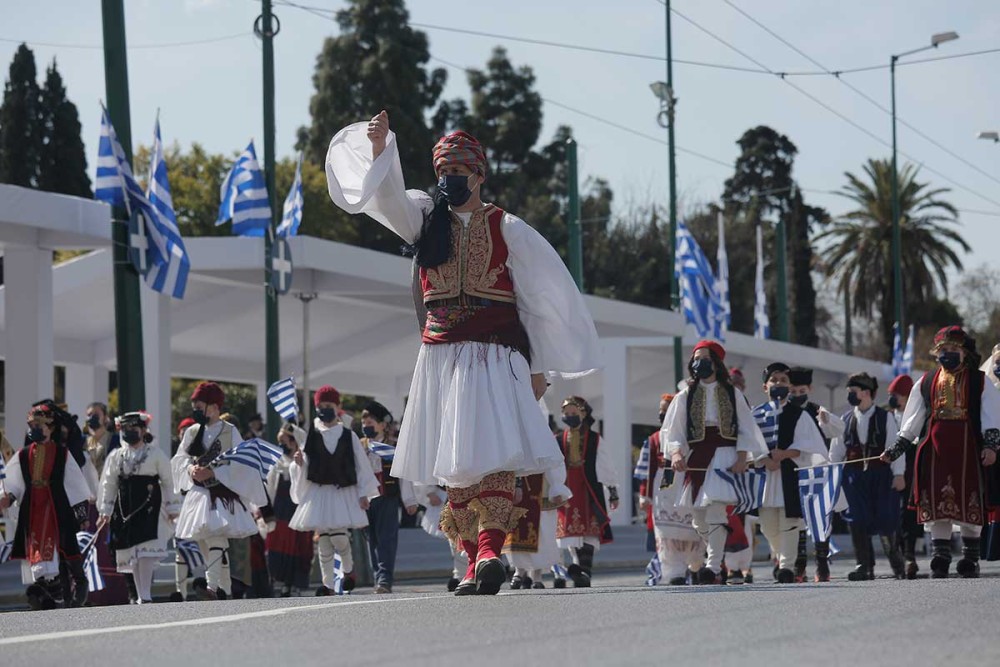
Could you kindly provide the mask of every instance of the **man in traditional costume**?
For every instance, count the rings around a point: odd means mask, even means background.
[[[654,533],[656,552],[661,564],[663,578],[671,585],[687,585],[688,573],[697,574],[704,562],[705,546],[699,534],[692,525],[693,515],[691,507],[677,507],[682,485],[674,483],[674,472],[667,463],[661,442],[661,431],[657,430],[644,442],[642,457],[649,462],[647,474],[640,478],[639,495],[639,508],[648,510]],[[659,419],[662,427],[674,395],[662,394],[659,406]]]
[[[545,392],[547,371],[574,378],[600,367],[600,349],[592,319],[576,285],[557,253],[537,232],[520,219],[480,199],[488,165],[483,147],[464,131],[443,136],[434,149],[433,166],[439,179],[436,199],[421,191],[405,191],[396,143],[384,111],[367,123],[350,125],[332,139],[325,164],[332,201],[349,213],[366,213],[396,233],[415,249],[416,291],[423,334],[391,474],[422,485],[444,484],[448,490],[448,506],[442,513],[442,527],[470,557],[470,566],[455,594],[496,594],[507,577],[499,557],[507,533],[514,526],[513,500],[516,475],[543,472],[562,458],[535,401]]]
[[[106,460],[98,499],[99,527],[110,524],[111,547],[116,550],[117,571],[132,574],[137,595],[136,603],[148,603],[152,601],[153,576],[159,563],[167,554],[167,542],[173,535],[172,523],[177,517],[182,503],[174,491],[170,463],[164,451],[153,443],[153,436],[149,431],[150,415],[144,412],[129,412],[116,419],[116,426],[125,445],[111,451]]]
[[[803,409],[813,420],[819,429],[828,451],[833,439],[841,436],[844,431],[844,423],[842,419],[817,403],[809,400],[812,392],[813,370],[799,366],[791,368],[788,373],[790,385],[788,402]],[[816,582],[829,582],[829,540],[815,545],[817,563]],[[807,551],[807,531],[801,529],[799,533],[798,552],[794,569],[796,581],[801,582],[805,580],[808,555]]]
[[[753,415],[763,435],[769,451],[755,460],[756,466],[766,468],[764,495],[759,512],[761,529],[778,561],[777,580],[780,584],[795,583],[795,574],[793,569],[798,550],[799,532],[804,528],[797,469],[804,466],[820,464],[828,460],[828,453],[819,428],[806,411],[788,400],[790,388],[789,366],[781,362],[774,362],[766,367],[762,375],[764,392],[770,400],[756,407]],[[817,574],[822,580],[829,578],[828,553],[823,553],[822,543],[817,545]]]
[[[219,465],[214,463],[220,455],[240,443],[242,439],[236,427],[220,418],[225,397],[223,389],[215,382],[201,382],[191,395],[192,417],[196,423],[187,429],[171,463],[175,493],[185,493],[182,508],[176,524],[176,535],[180,540],[196,540],[206,563],[206,588],[199,593],[207,599],[227,599],[232,593],[229,553],[229,539],[244,538],[259,532],[251,511],[252,506],[260,507],[267,504],[265,489],[259,477],[254,478],[248,466]]]
[[[400,504],[409,516],[416,515],[418,504],[412,482],[394,477],[391,473],[395,447],[389,442],[388,428],[393,421],[391,413],[380,403],[372,401],[363,409],[361,419],[363,435],[362,445],[366,450],[378,483],[378,496],[373,498],[367,511],[369,523],[366,531],[370,557],[374,572],[375,592],[379,594],[391,593],[394,580],[394,572],[400,525]]]
[[[28,416],[28,445],[19,450],[6,466],[5,493],[0,499],[0,513],[15,502],[19,503],[17,522],[10,558],[22,561],[22,578],[29,586],[27,596],[32,609],[54,608],[56,599],[62,597],[67,607],[80,607],[87,601],[88,586],[76,533],[86,521],[90,491],[81,469],[65,446],[59,443],[58,425],[52,405],[40,404],[32,408]]]
[[[726,506],[738,502],[733,487],[711,471],[715,469],[729,470],[737,474],[745,472],[749,461],[766,451],[763,440],[752,416],[749,404],[741,392],[732,385],[724,362],[726,353],[722,345],[713,341],[702,341],[694,346],[688,365],[690,377],[670,404],[660,435],[660,441],[671,461],[671,465],[676,474],[674,484],[680,487],[676,507],[691,509],[693,526],[706,546],[706,555],[696,580],[703,584],[717,584],[724,555],[728,523]]]
[[[1000,392],[978,367],[979,361],[967,333],[960,326],[950,326],[940,330],[935,336],[931,353],[937,357],[938,369],[924,374],[912,390],[904,412],[898,441],[881,456],[887,462],[897,459],[916,445],[912,501],[917,509],[918,519],[931,533],[933,553],[930,566],[933,578],[947,578],[951,563],[951,537],[953,523],[959,526],[963,543],[963,557],[956,565],[956,571],[964,578],[978,578],[982,527],[985,521],[988,492],[997,493],[994,466],[1000,446]]]
[[[875,559],[871,544],[872,535],[878,535],[895,577],[901,579],[905,577],[905,567],[896,537],[899,524],[902,498],[900,494],[905,487],[905,461],[901,458],[888,465],[880,461],[850,462],[881,455],[888,444],[895,442],[899,431],[898,423],[894,415],[874,403],[878,386],[877,379],[866,373],[857,373],[849,377],[847,401],[853,408],[843,416],[846,427],[843,435],[834,440],[830,452],[832,462],[848,461],[844,468],[843,489],[849,508],[845,518],[849,521],[857,566],[848,576],[849,581],[873,580]]]
[[[356,578],[349,530],[362,529],[369,525],[367,511],[371,500],[378,496],[378,483],[360,439],[340,421],[341,401],[340,394],[333,386],[325,385],[314,393],[316,416],[310,430],[294,455],[290,470],[291,483],[290,492],[292,501],[298,506],[289,523],[291,529],[303,532],[316,533],[322,583],[315,595],[329,595],[336,589],[335,555],[339,552],[344,573],[343,590],[349,592],[355,588]]]

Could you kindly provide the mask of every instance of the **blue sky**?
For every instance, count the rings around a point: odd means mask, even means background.
[[[260,45],[250,34],[260,3],[246,0],[126,0],[133,143],[148,143],[158,107],[165,142],[200,142],[212,151],[235,151],[262,134]],[[749,127],[764,123],[789,136],[799,149],[794,175],[805,189],[823,191],[841,188],[845,171],[858,171],[867,157],[888,157],[889,149],[801,94],[778,77],[675,64],[678,146],[709,156],[723,165],[680,152],[677,162],[682,207],[717,199],[737,153],[735,141]],[[981,173],[901,126],[899,148],[924,164],[923,178],[954,190],[947,197],[962,210],[963,231],[974,250],[965,260],[969,268],[992,260],[991,242],[1000,218],[1000,145],[975,139],[979,130],[1000,129],[1000,89],[996,78],[1000,53],[901,67],[897,74],[898,116],[986,173]],[[831,70],[889,63],[889,55],[928,44],[932,33],[955,30],[962,38],[914,58],[943,56],[998,47],[1000,8],[994,2],[891,0],[876,3],[848,0],[832,3],[731,0],[734,4]],[[433,57],[464,66],[482,67],[495,45],[504,44],[513,63],[530,65],[537,75],[537,89],[546,98],[662,139],[666,133],[654,121],[659,106],[647,85],[665,77],[663,61],[580,52],[426,28]],[[502,3],[443,0],[408,0],[411,21],[659,56],[664,52],[664,7],[658,0],[506,0]],[[7,3],[0,35],[0,62],[5,69],[21,39],[33,46],[40,68],[56,57],[71,97],[80,109],[91,170],[96,156],[100,101],[105,95],[101,49],[101,39],[100,2],[40,1]],[[610,180],[620,207],[667,199],[666,147],[547,103],[542,139],[546,142],[558,124],[571,124],[580,142],[581,173]],[[307,123],[315,58],[325,37],[336,33],[336,24],[298,9],[278,5],[282,31],[275,40],[278,156],[291,155],[296,127]],[[675,9],[774,71],[817,70],[816,66],[758,27],[722,0],[674,0]],[[795,84],[884,141],[890,138],[890,117],[831,76],[790,78]],[[757,66],[675,15],[674,58],[747,67]],[[843,77],[885,107],[889,105],[889,73],[884,69]],[[806,199],[837,214],[847,207],[841,197],[809,191]],[[451,69],[445,98],[468,95],[463,74]],[[338,9],[344,0],[300,0],[302,4]],[[160,44],[221,39],[188,46],[155,47]]]

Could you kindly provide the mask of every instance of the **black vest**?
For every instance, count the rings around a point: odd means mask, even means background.
[[[59,531],[58,550],[62,558],[69,558],[81,555],[76,535],[79,525],[77,514],[70,505],[64,484],[65,468],[67,464],[67,449],[54,443],[49,444],[55,448],[54,463],[48,482]],[[18,461],[25,486],[25,492],[20,500],[17,526],[10,558],[21,559],[27,558],[27,540],[30,529],[32,479],[29,464],[30,446],[21,448],[18,453]],[[70,456],[73,466],[76,461]]]
[[[781,479],[784,498],[786,518],[799,518],[803,517],[800,498],[797,469],[795,462],[789,459],[781,460]],[[794,448],[795,429],[800,418],[805,411],[787,402],[783,407],[778,419],[778,440],[777,449],[785,450]]]
[[[380,496],[400,497],[401,493],[398,479],[394,477],[390,474],[392,466],[393,460],[380,457],[381,471],[381,485]]]
[[[158,537],[159,520],[162,500],[159,475],[132,475],[127,477],[119,475],[118,480],[119,489],[111,519],[111,546],[115,549],[127,549]],[[116,474],[112,470],[104,474]]]
[[[874,414],[869,419],[866,445],[862,445],[857,431],[858,421],[853,410],[849,411],[845,417],[846,427],[844,435],[844,441],[848,458],[865,458],[879,455],[885,451],[887,435],[887,421],[888,413],[883,408],[876,406]]]
[[[352,432],[344,426],[334,452],[330,453],[325,445],[322,433],[313,427],[307,436],[304,451],[308,458],[307,471],[307,479],[311,482],[322,485],[334,485],[338,487],[349,487],[357,484],[357,474],[353,447]]]
[[[735,389],[731,384],[720,384],[725,390],[732,409],[731,429],[734,436],[738,437],[738,424]],[[690,399],[697,384],[689,386],[688,400],[686,402],[686,436],[689,443],[695,439],[691,412],[693,401]],[[720,420],[721,418],[721,406],[720,408]]]

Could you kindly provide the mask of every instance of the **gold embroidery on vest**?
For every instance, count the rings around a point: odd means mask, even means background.
[[[566,441],[566,448],[565,457],[567,466],[572,467],[579,467],[583,465],[583,449],[579,430],[570,430],[569,436]]]
[[[954,374],[942,369],[938,376],[935,386],[934,394],[932,398],[934,418],[938,420],[966,420],[968,416],[968,403],[966,393],[965,373]]]
[[[505,264],[490,268],[494,250],[494,240],[488,218],[497,210],[495,206],[489,204],[473,212],[467,226],[455,213],[451,212],[452,228],[452,250],[449,259],[443,264],[425,271],[431,287],[424,295],[424,302],[429,303],[434,300],[458,297],[462,294],[515,304],[516,300],[512,291],[494,287],[500,276],[508,270]]]
[[[692,422],[689,426],[689,436],[688,444],[700,442],[705,439],[705,419],[707,403],[707,399],[706,392],[703,386],[699,383],[687,398],[690,402],[689,415]]]
[[[718,405],[719,424],[720,434],[724,439],[731,440],[736,440],[737,436],[736,430],[734,426],[735,421],[734,417],[735,407],[731,401],[728,392],[724,391],[721,385],[716,384],[715,388]]]

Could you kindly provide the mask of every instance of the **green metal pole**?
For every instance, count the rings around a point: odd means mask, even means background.
[[[113,246],[113,280],[119,409],[122,412],[146,409],[145,401],[143,345],[141,313],[139,276],[129,260],[127,214],[124,209],[116,208],[113,212],[112,232]],[[132,160],[125,26],[123,0],[102,0],[102,12],[107,110],[127,159]]]
[[[577,144],[575,140],[571,138],[566,141],[568,192],[569,205],[568,218],[568,246],[569,268],[578,288],[582,292],[584,287],[583,278],[582,236],[578,179]]]
[[[675,160],[675,118],[672,71],[672,51],[671,6],[670,0],[665,1],[666,26],[666,51],[667,83],[670,99],[668,106],[668,143],[669,165],[669,197],[670,249],[668,263],[670,294],[670,309],[676,311],[680,311],[680,302],[679,285],[675,270],[675,262],[677,231],[676,161]],[[675,382],[680,382],[684,376],[683,371],[684,367],[681,336],[673,339]]]
[[[897,153],[896,93],[895,88],[895,69],[898,56],[893,55],[891,59],[890,67],[891,89],[892,145],[892,181],[891,185],[892,205],[892,249],[895,319],[899,323],[900,331],[904,331],[903,286],[902,282],[901,251],[900,206],[898,188]]]
[[[845,354],[849,355],[853,355],[853,337],[852,326],[851,295],[849,284],[844,293],[845,313]]]
[[[264,162],[265,178],[272,215],[272,223],[277,221],[278,209],[275,196],[275,100],[274,88],[273,17],[271,0],[262,0],[262,9],[260,34],[263,46],[263,109],[264,131]],[[279,379],[280,356],[277,291],[270,285],[268,264],[272,246],[272,224],[264,235],[265,255],[265,365],[266,387],[270,386]],[[266,431],[270,440],[274,442],[281,423],[280,417],[268,401]]]
[[[789,338],[788,307],[787,276],[787,260],[786,256],[787,244],[787,237],[785,217],[789,214],[791,210],[782,212],[778,219],[775,230],[776,236],[777,307],[777,339],[787,342]]]

